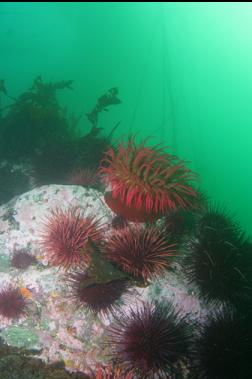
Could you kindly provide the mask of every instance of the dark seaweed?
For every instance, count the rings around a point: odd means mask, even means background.
[[[31,183],[29,174],[24,172],[21,168],[15,168],[10,164],[6,163],[0,167],[0,205],[9,201],[14,197],[30,190],[31,188]]]
[[[8,96],[12,100],[12,104],[0,110],[0,161],[7,160],[22,163],[27,160],[34,169],[35,185],[52,184],[66,184],[68,174],[76,169],[85,168],[97,169],[105,151],[111,143],[112,132],[107,136],[100,136],[102,128],[98,128],[98,115],[110,105],[122,102],[117,98],[118,88],[113,88],[99,98],[95,107],[87,116],[92,125],[91,131],[81,136],[77,130],[77,126],[82,116],[69,115],[66,107],[61,106],[57,98],[57,92],[65,89],[72,90],[72,80],[65,80],[57,82],[45,82],[38,76],[29,90],[20,95],[17,99]],[[8,188],[2,190],[7,193],[3,197],[3,203],[12,197]],[[5,85],[1,92],[6,95],[4,91]]]
[[[26,92],[20,95],[7,110],[7,111],[0,121],[0,150],[2,159],[22,159],[31,158],[37,149],[43,148],[49,141],[61,139],[63,135],[67,139],[71,138],[68,126],[68,121],[63,108],[59,104],[56,97],[56,91],[66,88],[70,88],[71,81],[65,81],[54,83],[44,83],[40,76],[34,80],[32,87]]]

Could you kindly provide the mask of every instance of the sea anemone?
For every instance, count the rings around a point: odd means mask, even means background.
[[[111,356],[118,365],[126,366],[128,372],[134,372],[137,378],[145,379],[166,378],[173,373],[178,367],[178,362],[183,360],[187,357],[189,336],[187,324],[184,318],[180,318],[170,303],[163,304],[146,303],[134,310],[132,307],[127,313],[119,314],[116,318],[114,324],[109,327],[108,332],[108,343],[111,349]]]
[[[164,273],[169,266],[172,258],[176,253],[176,245],[170,243],[167,233],[158,227],[148,227],[146,228],[138,225],[133,228],[129,227],[113,232],[108,238],[106,246],[106,257],[113,262],[114,262],[125,272],[130,274],[134,277],[146,281],[151,278],[155,278]]]
[[[251,360],[252,344],[252,334],[251,321],[245,317],[240,315],[227,306],[207,318],[204,325],[198,328],[199,334],[195,341],[195,361],[194,365],[197,373],[197,378],[202,379],[250,379],[252,376],[252,364]]]
[[[201,295],[206,301],[218,301],[231,302],[234,306],[245,300],[251,298],[252,280],[252,273],[251,250],[246,240],[242,236],[234,238],[230,241],[223,238],[225,233],[233,237],[233,232],[229,229],[225,231],[217,231],[216,233],[211,229],[204,238],[191,241],[190,245],[191,249],[186,258],[186,270],[190,281],[197,284]]]
[[[150,213],[143,209],[137,209],[133,207],[130,207],[123,203],[119,197],[114,199],[112,191],[109,191],[104,194],[104,198],[105,202],[110,209],[116,214],[120,217],[122,217],[127,220],[130,221],[137,223],[149,223],[154,222],[161,217],[162,217],[162,213]]]
[[[187,209],[193,205],[197,193],[189,183],[195,176],[192,171],[187,168],[184,163],[176,157],[169,154],[160,148],[151,148],[144,145],[137,146],[132,137],[125,147],[122,143],[117,149],[111,148],[106,152],[105,157],[102,161],[100,171],[104,176],[105,181],[111,188],[111,196],[104,200],[109,200],[109,206],[113,202],[115,209],[117,199],[119,203],[118,209],[122,204],[133,210],[143,211],[150,214],[159,215],[169,210],[178,208]]]
[[[23,270],[27,269],[30,265],[36,264],[37,262],[36,258],[28,253],[25,249],[21,249],[16,251],[15,251],[12,257],[11,261],[11,265],[16,268],[19,269]]]
[[[6,318],[11,319],[18,319],[21,317],[25,316],[27,313],[27,300],[22,294],[19,288],[16,288],[11,286],[7,286],[0,290],[0,315],[1,315]]]
[[[121,296],[129,291],[129,281],[125,279],[118,279],[114,280],[104,283],[96,283],[94,278],[87,272],[74,272],[69,275],[66,279],[70,286],[70,297],[75,301],[77,305],[86,307],[90,311],[95,314],[99,313],[105,315],[111,312],[112,314],[118,306],[118,301],[121,297]]]
[[[49,262],[53,265],[62,267],[66,269],[88,264],[90,260],[88,249],[88,244],[89,238],[96,242],[100,241],[102,237],[102,228],[99,221],[93,216],[85,216],[79,209],[75,208],[63,210],[57,208],[52,211],[45,224],[45,230],[42,236],[42,245],[46,252]]]
[[[79,168],[70,173],[67,179],[67,183],[72,185],[76,185],[86,187],[95,187],[95,189],[99,182],[99,178],[96,170],[92,169],[84,168]]]

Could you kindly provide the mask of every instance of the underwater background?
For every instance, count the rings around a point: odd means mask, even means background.
[[[252,3],[160,3],[78,2],[13,3],[1,2],[0,7],[0,379],[252,379],[252,200],[252,109]]]
[[[40,75],[45,82],[73,79],[73,90],[59,92],[60,103],[67,105],[68,109],[77,114],[89,111],[95,103],[98,96],[114,86],[119,88],[122,103],[111,111],[102,113],[100,123],[107,134],[118,121],[122,122],[113,134],[117,138],[124,138],[130,133],[142,138],[152,136],[154,142],[169,146],[173,152],[191,163],[190,167],[200,175],[200,186],[212,199],[223,204],[236,214],[242,226],[251,234],[252,230],[251,213],[252,174],[251,170],[252,110],[251,104],[252,86],[251,54],[252,38],[251,20],[252,7],[250,3],[125,3],[2,3],[0,5],[0,72],[10,96],[17,97],[32,85],[34,79]],[[83,116],[78,126],[84,134],[91,129],[88,120]],[[8,105],[12,101],[0,93],[1,107]]]

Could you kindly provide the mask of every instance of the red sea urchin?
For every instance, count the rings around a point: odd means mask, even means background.
[[[147,218],[148,214],[157,217],[167,211],[178,208],[187,209],[193,206],[197,193],[189,183],[195,176],[191,170],[186,168],[185,164],[176,157],[167,153],[161,148],[153,148],[147,147],[143,144],[137,146],[132,137],[126,146],[121,144],[117,150],[110,148],[101,163],[100,173],[104,175],[105,182],[111,187],[111,196],[107,195],[105,199],[108,205],[119,214],[123,216],[127,213],[127,218],[130,219],[129,212],[123,208],[123,206],[131,209],[133,213],[137,210],[144,213],[142,219]],[[133,214],[131,221],[138,221],[137,215]],[[142,221],[140,216],[140,222]]]
[[[100,240],[102,235],[101,230],[101,226],[94,216],[85,216],[79,209],[73,208],[74,209],[64,210],[58,209],[54,210],[48,218],[45,226],[45,230],[42,237],[42,245],[45,250],[50,263],[56,266],[60,266],[66,269],[82,265],[86,265],[89,263],[88,242],[89,238],[97,242]]]
[[[113,366],[111,364],[110,366],[104,367],[101,366],[97,368],[95,379],[132,379],[134,378],[134,374],[133,373],[129,373],[125,374],[122,368],[113,368]]]
[[[27,314],[27,301],[23,295],[22,294],[19,288],[15,288],[11,286],[10,286],[3,288],[0,292],[0,315],[9,319],[17,319]]]
[[[113,262],[114,262],[124,271],[139,279],[146,281],[163,273],[170,263],[169,258],[175,255],[176,249],[175,250],[176,245],[169,242],[167,233],[164,232],[164,230],[157,227],[150,227],[146,228],[138,225],[133,228],[128,227],[113,232],[107,242],[106,257]]]
[[[170,378],[177,368],[177,363],[187,357],[188,349],[189,332],[185,318],[180,318],[171,304],[157,304],[147,303],[135,310],[131,308],[128,312],[117,316],[114,324],[108,328],[108,343],[111,349],[111,355],[115,362],[123,367],[127,367],[127,372],[134,372],[135,378],[139,379]]]

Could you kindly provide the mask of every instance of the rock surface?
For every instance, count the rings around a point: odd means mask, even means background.
[[[17,321],[4,319],[0,315],[0,336],[8,345],[30,349],[37,349],[41,351],[38,357],[49,363],[57,361],[64,361],[66,368],[71,371],[78,371],[87,372],[95,367],[97,363],[106,363],[106,349],[104,349],[104,341],[107,327],[113,320],[112,316],[102,316],[94,317],[84,308],[78,308],[68,297],[68,288],[64,280],[65,272],[48,264],[45,253],[41,246],[41,236],[46,218],[52,209],[57,207],[64,208],[76,206],[84,210],[86,215],[91,214],[101,217],[109,232],[109,226],[113,215],[104,202],[102,193],[76,186],[51,185],[37,188],[14,199],[8,203],[0,207],[0,289],[10,283],[28,290],[29,298],[29,308],[27,316]],[[187,314],[191,320],[205,316],[205,310],[195,295],[195,290],[188,285],[181,268],[175,269],[167,273],[166,277],[159,280],[144,288],[133,288],[134,297],[130,305],[135,306],[141,301],[153,299],[170,300],[176,304],[182,314]],[[36,257],[38,263],[22,271],[11,266],[11,257],[16,249],[26,249],[32,255]],[[121,306],[127,308],[129,303]]]

